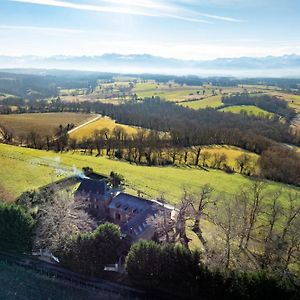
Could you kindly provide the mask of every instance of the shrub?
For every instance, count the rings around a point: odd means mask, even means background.
[[[21,251],[31,250],[32,246],[32,240],[34,224],[34,221],[31,216],[27,213],[19,206],[15,205],[0,203],[0,245],[5,247],[9,247]]]

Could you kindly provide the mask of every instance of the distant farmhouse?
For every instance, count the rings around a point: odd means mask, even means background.
[[[89,202],[88,206],[91,212],[103,220],[104,219],[119,225],[123,236],[130,237],[134,241],[141,239],[150,239],[154,236],[155,230],[153,223],[148,221],[151,217],[152,221],[159,216],[161,212],[170,220],[174,217],[175,211],[174,207],[169,205],[165,205],[157,201],[142,198],[118,191],[110,186],[105,179],[94,179],[86,177],[88,178],[83,178],[75,194],[75,199],[80,199]]]

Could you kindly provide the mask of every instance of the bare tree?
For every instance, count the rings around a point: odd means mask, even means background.
[[[158,214],[156,214],[155,218],[154,216],[150,216],[147,220],[147,224],[149,224],[155,228],[155,231],[159,239],[163,239],[166,243],[169,243],[174,240],[174,227],[175,223],[172,219],[164,205],[166,202],[163,196],[161,196],[159,200],[160,203],[161,201],[162,206],[158,207],[159,211]]]
[[[177,208],[178,210],[177,217],[175,223],[175,240],[178,236],[178,239],[182,245],[188,248],[189,239],[188,238],[186,234],[186,222],[188,218],[191,213],[191,205],[192,201],[191,197],[186,190],[184,188],[184,192],[182,197],[181,198]]]
[[[253,180],[251,184],[246,187],[242,192],[244,200],[244,210],[243,208],[245,227],[245,234],[243,234],[240,242],[240,246],[247,249],[252,232],[257,221],[258,217],[261,212],[263,201],[266,196],[265,190],[267,186],[263,181]]]
[[[51,199],[51,201],[47,201],[40,205],[38,215],[38,223],[36,229],[34,245],[38,249],[49,249],[54,252],[59,250],[66,246],[66,241],[72,236],[81,231],[91,231],[97,226],[87,211],[87,204],[85,201],[78,199],[74,200],[73,196],[68,193],[56,193]]]
[[[209,205],[214,203],[215,205],[215,200],[212,199],[211,194],[213,190],[213,188],[208,184],[204,184],[200,189],[200,191],[191,198],[191,205],[193,209],[194,221],[193,230],[196,234],[201,242],[205,250],[208,251],[207,242],[203,236],[201,227],[200,226],[200,221],[203,216],[208,214],[208,209]]]
[[[202,166],[205,167],[207,167],[207,162],[210,158],[211,157],[211,153],[207,151],[203,151],[201,155]]]
[[[197,166],[199,165],[200,156],[202,148],[200,146],[196,146],[192,148],[192,151],[195,157],[194,160],[194,165]]]
[[[277,248],[275,245],[278,239],[278,234],[275,227],[278,227],[283,215],[283,208],[280,202],[279,198],[281,195],[281,190],[273,192],[270,196],[272,198],[270,202],[265,206],[264,212],[266,223],[264,227],[263,248],[264,248],[262,256],[262,268],[266,268],[270,266],[271,260],[271,256],[275,253]]]
[[[229,268],[232,260],[233,241],[237,238],[239,232],[238,228],[239,228],[238,224],[240,223],[240,205],[236,198],[229,199],[223,196],[222,195],[222,199],[219,200],[217,208],[215,210],[215,214],[213,218],[214,222],[218,227],[221,231],[220,233],[220,237],[224,242],[224,259],[223,259],[226,270]]]
[[[2,124],[0,124],[0,137],[5,143],[9,143],[12,142],[13,138],[13,132],[8,129]]]
[[[286,214],[286,220],[281,237],[281,240],[284,241],[289,230],[294,221],[299,217],[300,211],[300,197],[299,193],[295,192],[290,192],[289,191],[287,199],[288,198],[289,207]]]
[[[214,153],[213,156],[212,167],[218,169],[220,169],[222,166],[223,165],[227,162],[227,155],[223,153],[222,154],[218,153]]]
[[[251,161],[251,156],[247,154],[244,153],[244,154],[239,155],[236,159],[236,164],[238,167],[241,174],[242,172],[242,174],[247,170],[250,165]]]

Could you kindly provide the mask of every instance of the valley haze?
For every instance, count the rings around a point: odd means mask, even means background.
[[[59,55],[46,57],[33,55],[19,56],[0,56],[0,69],[28,68],[51,69],[67,69],[87,71],[126,73],[152,73],[161,74],[184,75],[215,76],[261,77],[300,77],[300,56],[295,54],[279,56],[253,57],[225,58],[219,58],[212,60],[185,60],[173,58],[168,58],[146,54],[138,54],[126,55],[114,53],[110,54],[105,54],[97,56],[69,56]]]

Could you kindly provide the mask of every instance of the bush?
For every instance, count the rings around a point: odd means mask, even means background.
[[[10,247],[17,250],[22,251],[31,250],[32,246],[32,240],[34,224],[35,224],[30,214],[26,213],[23,209],[16,205],[0,203],[0,245],[4,247]]]

